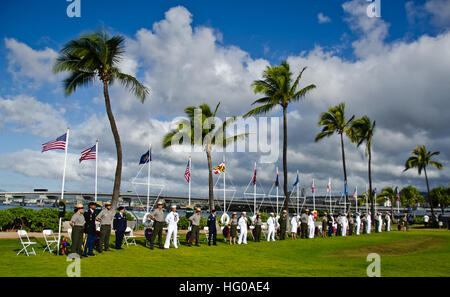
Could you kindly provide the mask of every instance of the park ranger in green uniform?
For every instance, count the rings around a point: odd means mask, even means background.
[[[189,246],[190,248],[195,237],[195,246],[199,246],[199,234],[200,216],[201,209],[196,207],[196,213],[192,215],[189,219],[192,225],[191,234],[189,241]]]
[[[286,233],[287,227],[287,211],[285,210],[283,210],[283,214],[282,215],[279,219],[278,222],[280,226],[280,240],[285,240]]]
[[[350,236],[354,234],[355,223],[354,214],[352,213],[350,213],[349,220],[349,234]]]
[[[162,233],[164,221],[164,212],[162,208],[163,204],[160,200],[157,204],[157,209],[156,209],[151,213],[150,218],[154,221],[153,228],[154,226],[153,234],[150,241],[150,249],[153,249],[154,242],[157,235],[158,235],[158,240],[159,246],[162,250],[163,247],[162,242]]]
[[[110,238],[112,221],[113,221],[115,213],[111,208],[111,202],[107,201],[105,204],[105,208],[101,210],[101,211],[96,218],[101,224],[100,231],[100,248],[99,250],[100,254],[103,250],[106,251],[110,251],[109,247],[110,243]]]
[[[69,223],[72,227],[72,236],[71,241],[72,239],[71,253],[77,253],[81,258],[82,254],[82,249],[83,237],[84,231],[85,219],[83,215],[83,204],[79,203],[75,205],[74,214],[69,222]]]
[[[261,233],[262,227],[262,222],[261,215],[259,212],[256,217],[254,222],[255,228],[255,236],[254,241],[256,242],[260,242]]]

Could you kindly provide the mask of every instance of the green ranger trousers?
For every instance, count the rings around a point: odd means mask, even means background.
[[[82,253],[83,237],[84,231],[84,227],[82,226],[75,226],[72,228],[71,243],[71,253],[76,253],[80,255],[81,257]]]
[[[158,242],[160,247],[162,248],[162,236],[163,226],[163,222],[154,221],[154,227],[153,234],[151,238],[150,243],[151,247],[153,247],[156,237],[157,235],[158,237]]]
[[[99,252],[102,252],[104,249],[105,251],[109,250],[110,241],[111,229],[111,225],[101,225],[100,230],[100,248]]]
[[[280,240],[285,240],[286,234],[286,228],[281,227],[280,230]]]
[[[349,227],[349,234],[350,236],[353,235],[354,231],[353,233],[354,229],[354,224],[350,224]]]
[[[193,225],[191,231],[191,236],[189,242],[189,246],[191,246],[193,241],[195,240],[195,245],[199,245],[199,226],[197,226]]]
[[[255,242],[260,242],[261,232],[261,225],[256,225],[255,228]]]

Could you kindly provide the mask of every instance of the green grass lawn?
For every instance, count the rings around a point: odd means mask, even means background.
[[[450,276],[450,232],[446,230],[437,230],[414,228],[407,232],[394,231],[386,233],[347,237],[321,238],[294,241],[290,239],[284,241],[255,243],[249,241],[249,245],[229,246],[219,239],[218,246],[209,247],[204,243],[199,247],[188,247],[183,244],[185,238],[180,238],[182,243],[179,249],[160,250],[160,249],[151,250],[143,246],[144,238],[137,238],[137,246],[126,247],[122,250],[114,250],[108,253],[103,253],[95,257],[81,259],[81,276],[153,276],[157,277],[168,276],[219,276],[223,277],[246,276],[262,277],[275,276],[287,277],[298,276],[329,276],[333,277],[350,276],[366,276],[366,268],[369,263],[365,261],[368,254],[374,252],[381,255],[381,276]],[[43,239],[38,239],[37,256],[27,257],[23,255],[16,256],[20,244],[18,239],[1,239],[0,244],[0,276],[66,276],[67,261],[65,256],[57,256],[42,252]]]

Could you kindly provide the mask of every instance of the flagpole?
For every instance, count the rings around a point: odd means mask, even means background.
[[[357,192],[358,194],[357,189],[357,185],[356,188],[356,193],[355,202],[356,208],[356,212],[358,212],[358,199]]]
[[[314,177],[313,180],[313,185],[314,189],[313,194],[313,212],[315,209],[315,192],[314,181]]]
[[[368,215],[369,210],[368,209],[368,194],[367,183],[366,185],[366,198],[365,196],[366,200],[365,198],[366,202],[366,212]]]
[[[223,163],[225,168],[223,172],[223,188],[224,194],[223,192],[224,205],[223,212],[226,213],[226,172],[225,159],[225,155],[223,155]]]
[[[147,214],[149,211],[149,207],[150,189],[150,182],[151,164],[150,160],[151,156],[151,144],[149,144],[149,154],[147,162],[148,162],[148,169],[147,186],[147,202],[146,210]]]
[[[346,199],[348,194],[347,190],[348,191],[347,187],[347,183],[345,183],[344,188],[345,186],[344,191],[344,197],[345,195],[344,199],[345,197],[344,202],[344,213],[347,211],[346,206]]]
[[[255,178],[254,187],[254,215],[256,215],[256,180]],[[255,173],[256,171],[256,161],[255,163]]]
[[[328,191],[330,202],[330,213],[332,213],[332,208],[331,193],[331,178],[329,178],[328,189],[329,189]]]
[[[95,189],[94,200],[97,201],[97,186],[98,170],[98,159],[99,155],[98,144],[98,139],[96,142],[96,151],[95,168]]]
[[[191,178],[192,174],[191,163],[191,156],[189,156],[189,174],[188,191],[188,204],[190,207],[191,203]]]
[[[299,218],[299,181],[297,184],[297,215]],[[297,171],[297,178],[298,180],[298,176],[299,174],[297,169]]]
[[[276,210],[278,216],[279,214],[279,196],[278,198],[279,194],[279,179],[276,187]],[[277,168],[277,178],[278,176],[278,166]]]
[[[66,167],[67,159],[67,154],[69,142],[69,137],[70,127],[67,128],[66,137],[65,153],[64,160],[63,174],[62,181],[61,200],[65,199],[64,198],[64,194],[65,178]],[[60,216],[59,221],[58,240],[57,251],[57,255],[59,255],[60,240],[61,232],[61,227],[62,219]]]

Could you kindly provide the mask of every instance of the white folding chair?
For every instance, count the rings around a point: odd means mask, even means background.
[[[18,255],[23,252],[25,252],[28,257],[30,253],[36,255],[36,253],[32,245],[34,245],[37,243],[35,242],[31,242],[28,236],[28,234],[26,230],[18,230],[18,235],[21,243],[23,247],[17,254]],[[28,252],[27,248],[30,247],[32,251]]]
[[[250,233],[253,240],[255,240],[255,238],[253,234],[253,230],[255,229],[255,226],[251,225],[252,226],[249,226],[250,231],[248,232]]]
[[[136,245],[136,241],[135,240],[136,236],[133,235],[133,230],[129,227],[127,227],[125,231],[124,236],[125,242],[128,247],[129,244],[133,244]],[[129,239],[129,243],[128,241]]]
[[[51,247],[53,244],[57,250],[57,245],[58,241],[52,229],[44,229],[42,233],[46,244],[46,246],[44,249],[44,254],[47,249],[51,255],[52,252]]]
[[[204,241],[208,242],[206,241],[208,241],[209,233],[209,229],[206,225],[203,229],[205,232],[205,237]]]
[[[263,223],[261,227],[262,232],[264,239],[267,239],[267,232],[268,226],[267,228],[267,223]]]

